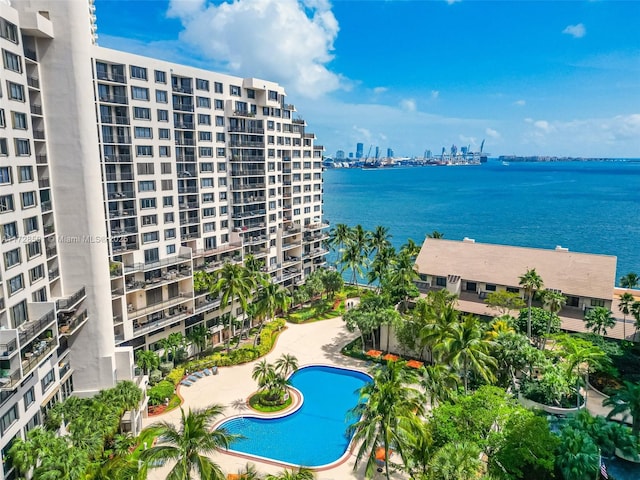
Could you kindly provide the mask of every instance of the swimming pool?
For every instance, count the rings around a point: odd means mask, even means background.
[[[343,456],[349,445],[350,439],[346,434],[346,429],[353,419],[348,419],[346,413],[358,403],[358,390],[371,380],[368,375],[352,370],[326,366],[307,366],[296,371],[290,378],[290,384],[303,394],[303,405],[294,412],[279,418],[266,419],[249,416],[236,417],[221,424],[219,428],[225,428],[229,433],[242,435],[244,438],[233,443],[230,450],[241,453],[264,458],[287,464],[311,467],[318,467],[335,462]]]

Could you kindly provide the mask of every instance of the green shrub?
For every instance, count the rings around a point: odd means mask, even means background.
[[[149,400],[150,405],[159,405],[165,402],[165,399],[170,398],[174,394],[175,385],[169,381],[164,380],[155,385],[148,390]]]
[[[182,366],[174,368],[171,372],[170,371],[167,375],[165,379],[166,380],[176,385],[182,380],[185,374],[185,368]]]
[[[149,382],[152,386],[156,384],[162,380],[163,374],[160,370],[155,369],[150,372],[149,377]]]
[[[161,364],[160,362],[159,368],[165,376],[166,375],[172,370],[173,370],[174,366],[173,362],[162,362]]]

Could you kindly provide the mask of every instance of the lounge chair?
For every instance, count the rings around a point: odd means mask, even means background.
[[[182,385],[189,387],[192,385],[192,382],[191,382],[187,380],[183,380],[179,383]]]
[[[217,375],[218,373],[218,368],[217,366],[213,366],[211,370],[213,375]]]
[[[194,375],[189,375],[187,378],[188,380],[192,382],[196,382],[198,379],[198,377]]]
[[[210,376],[212,374],[211,370],[210,370],[207,368],[206,367],[203,371],[203,372],[206,376]]]
[[[192,374],[199,378],[203,378],[204,376],[204,374],[202,372],[199,371],[195,372]]]

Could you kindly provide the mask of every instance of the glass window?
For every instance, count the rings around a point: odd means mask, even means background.
[[[220,82],[214,82],[214,89],[215,93],[223,93],[223,84]]]
[[[42,379],[41,382],[42,390],[43,394],[55,381],[55,374],[53,369],[51,369]]]
[[[155,181],[139,181],[138,184],[139,188],[139,192],[151,191],[155,191]]]
[[[0,196],[0,213],[12,211],[14,211],[14,202],[13,195],[9,194],[10,195],[4,195]]]
[[[213,149],[210,147],[199,147],[199,156],[202,157],[212,157],[213,155]]]
[[[149,127],[135,127],[134,132],[135,138],[152,138],[152,129]]]
[[[9,294],[10,296],[23,289],[24,287],[23,275],[21,274],[20,274],[8,280],[8,288]]]
[[[171,137],[170,133],[170,129],[168,129],[160,128],[158,131],[159,135],[159,139],[170,139]],[[163,156],[162,154],[159,156]]]
[[[19,156],[29,156],[31,152],[30,151],[30,141],[27,139],[15,139],[15,143],[16,155]]]
[[[168,98],[167,91],[161,90],[156,90],[156,101],[160,103],[168,103]]]
[[[16,129],[26,130],[28,127],[27,118],[26,114],[25,114],[21,112],[12,112],[12,118],[13,128]]]
[[[35,241],[27,244],[26,247],[27,255],[28,259],[41,255],[41,243],[39,239]]]
[[[211,141],[212,139],[212,133],[207,131],[199,131],[198,133],[199,141]]]
[[[208,80],[200,79],[196,79],[196,89],[201,90],[209,91],[209,82]]]
[[[23,396],[24,404],[24,409],[27,410],[29,406],[33,404],[35,401],[35,393],[33,385]]]
[[[218,110],[223,110],[224,108],[224,104],[223,100],[219,99],[215,99],[215,109]]]
[[[9,99],[25,102],[24,88],[23,85],[14,83],[7,80],[7,87]]]
[[[8,269],[12,267],[21,263],[21,252],[20,248],[18,248],[5,252],[4,255],[5,269]]]
[[[165,240],[167,240],[176,238],[176,230],[172,228],[173,229],[165,229],[164,232],[164,236]]]
[[[134,110],[134,118],[137,119],[141,119],[150,120],[151,118],[150,111],[152,111],[148,108],[144,107],[134,107],[133,112]]]
[[[153,147],[151,146],[137,146],[136,149],[136,155],[139,156],[153,156]]]
[[[34,232],[38,230],[38,225],[39,225],[37,216],[33,216],[35,217],[31,217],[24,219],[25,233],[29,233]]]
[[[198,124],[203,125],[211,125],[211,116],[207,114],[198,114]]]
[[[132,95],[132,99],[137,100],[143,100],[148,101],[149,99],[149,90],[148,88],[132,86],[131,89]]]
[[[158,109],[157,112],[158,117],[158,121],[164,122],[168,122],[169,121],[169,117],[168,112],[167,110]]]
[[[229,86],[230,90],[230,95],[236,96],[240,96],[241,94],[241,87],[233,85],[231,85]]]
[[[135,66],[131,65],[133,66],[130,66],[130,74],[131,78],[139,79],[143,80],[147,80],[147,69],[143,67]]]
[[[32,284],[43,278],[44,278],[44,266],[41,264],[29,270],[29,275],[31,284]]]
[[[157,231],[153,232],[143,233],[143,244],[156,242],[159,240],[159,236]]]
[[[155,70],[155,82],[158,83],[166,83],[166,72]]]
[[[197,103],[198,107],[205,108],[209,108],[211,107],[211,103],[209,98],[205,97],[197,97]]]
[[[146,198],[144,199],[140,199],[140,208],[143,209],[156,208],[156,199],[154,198]]]
[[[0,184],[11,184],[12,182],[11,172],[11,168],[9,167],[0,167]]]
[[[7,223],[2,226],[2,239],[5,241],[16,238],[17,236],[17,222],[13,222]]]
[[[4,435],[8,428],[19,419],[19,412],[18,405],[16,402],[0,419],[0,434]]]

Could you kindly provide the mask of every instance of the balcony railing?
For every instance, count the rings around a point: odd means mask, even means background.
[[[12,372],[8,370],[0,370],[0,389],[11,389],[19,384],[22,378],[19,368]]]
[[[187,186],[185,187],[178,187],[178,192],[179,194],[192,193],[197,193],[198,189],[198,187],[196,186]]]
[[[84,298],[86,297],[86,290],[84,286],[74,293],[68,297],[59,299],[56,302],[56,307],[59,311],[66,310],[70,310],[76,305]]]
[[[0,344],[0,357],[6,357],[10,356],[13,352],[17,350],[17,343],[15,339],[4,344]]]
[[[42,115],[42,106],[37,104],[34,104],[30,105],[30,110],[32,114],[38,115]]]
[[[125,273],[128,273],[136,271],[145,271],[160,268],[162,267],[179,263],[183,263],[191,260],[190,255],[178,255],[161,260],[144,263],[137,263],[130,265],[125,265],[124,268]]]
[[[25,357],[22,361],[22,365],[23,375],[26,376],[56,347],[56,342],[52,339],[47,340],[42,340],[42,342],[38,349],[32,352],[25,353]]]
[[[209,249],[202,249],[194,251],[193,254],[194,257],[209,256],[240,249],[242,245],[241,241],[236,243],[232,243],[218,247]]]
[[[62,320],[59,324],[59,331],[60,335],[71,335],[75,333],[80,325],[84,324],[88,318],[88,314],[86,308],[79,313],[69,319]]]
[[[46,164],[47,162],[47,155],[45,154],[38,154],[40,155],[36,155],[36,163],[39,164]]]
[[[44,140],[45,138],[45,134],[44,130],[35,130],[34,129],[33,134],[34,139],[39,140]]]
[[[104,157],[104,161],[108,163],[129,163],[133,160],[132,159],[131,155],[127,154],[124,155],[122,154],[118,155],[105,155]]]
[[[126,217],[136,216],[136,212],[135,209],[132,209],[128,210],[123,210],[109,211],[109,217],[111,218]]]
[[[182,294],[163,302],[161,302],[136,310],[130,310],[128,307],[128,318],[130,319],[137,318],[175,306],[176,306],[193,299],[191,291],[186,293]]]
[[[47,212],[52,210],[52,203],[49,199],[48,201],[45,201],[41,202],[41,208],[42,212]]]
[[[231,188],[233,190],[249,190],[253,189],[255,190],[260,189],[264,189],[265,187],[265,183],[261,182],[257,182],[259,183],[254,183],[238,184],[232,183]]]
[[[36,320],[23,323],[18,327],[18,337],[21,345],[25,345],[48,326],[55,320],[55,314],[53,309]]]
[[[104,80],[119,83],[126,83],[126,78],[124,75],[115,73],[110,73],[102,71],[98,71],[97,74],[97,78],[100,80]]]
[[[98,98],[101,102],[112,103],[123,104],[127,104],[127,97],[123,95],[102,95]]]

